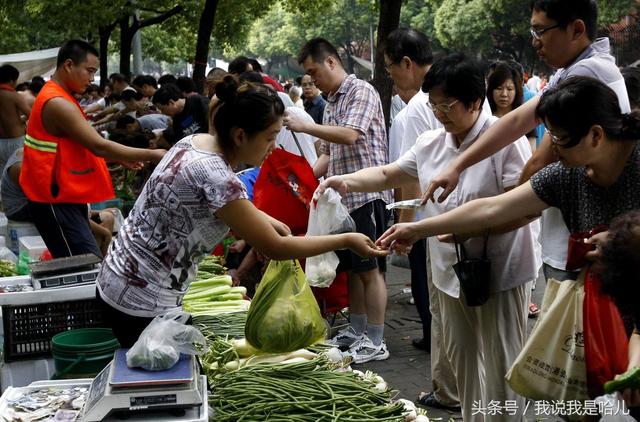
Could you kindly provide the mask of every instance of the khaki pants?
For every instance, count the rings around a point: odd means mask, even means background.
[[[508,290],[492,294],[487,302],[481,307],[467,307],[463,298],[456,299],[439,290],[436,292],[439,302],[443,325],[443,342],[446,355],[451,363],[458,390],[464,421],[514,421],[523,420],[522,413],[525,407],[525,399],[512,391],[503,378],[525,344],[527,333],[528,305],[530,300],[531,282]],[[507,399],[510,406],[517,410],[517,415],[510,415],[503,409],[502,415],[476,411],[488,406],[491,401],[497,402],[499,406],[505,406]]]

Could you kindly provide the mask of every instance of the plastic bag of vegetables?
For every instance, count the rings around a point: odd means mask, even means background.
[[[191,315],[182,311],[170,311],[165,314],[156,316],[144,330],[136,342],[126,353],[127,367],[141,367],[147,370],[164,370],[173,367],[179,359],[181,353],[196,355],[206,352],[206,339],[196,328],[185,324]]]
[[[245,338],[254,347],[262,352],[275,353],[289,352],[304,348],[314,343],[324,339],[326,330],[324,320],[321,315],[320,310],[298,261],[296,260],[278,261],[272,260],[269,265],[263,277],[249,308],[245,328]]]

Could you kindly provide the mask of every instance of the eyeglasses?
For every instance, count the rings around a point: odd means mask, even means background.
[[[315,85],[315,83],[313,82],[305,82],[307,83],[302,83],[301,86],[304,87],[314,87]]]
[[[549,132],[547,132],[549,135],[552,143],[563,148],[571,148],[579,144],[582,138],[580,137],[573,137],[570,135],[557,136]]]
[[[550,26],[539,28],[530,27],[530,33],[532,37],[536,40],[540,40],[543,34],[549,30],[557,28],[561,26],[560,24],[555,24]]]
[[[445,114],[451,112],[452,108],[459,100],[456,100],[448,104],[435,104],[429,101],[427,104],[428,107],[435,112],[435,111],[439,111]]]

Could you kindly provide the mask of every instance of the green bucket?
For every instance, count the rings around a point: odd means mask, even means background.
[[[82,328],[63,332],[56,335],[52,338],[52,353],[54,360],[56,372],[51,379],[91,378],[96,376],[113,358],[115,349],[119,348],[119,344],[111,329],[103,328]]]

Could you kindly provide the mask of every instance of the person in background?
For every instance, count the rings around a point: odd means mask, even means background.
[[[303,101],[301,97],[302,93],[302,89],[299,87],[294,85],[290,88],[289,92],[289,96],[294,105],[295,106],[301,109],[304,109]]]
[[[153,76],[149,75],[139,75],[132,80],[132,85],[137,91],[142,93],[146,98],[150,100],[157,89],[158,85],[156,80]]]
[[[376,249],[370,239],[361,234],[351,233],[329,236],[291,237],[287,226],[256,209],[247,198],[246,190],[232,169],[241,162],[258,167],[275,146],[275,138],[281,127],[284,106],[273,90],[262,85],[240,84],[234,76],[228,75],[217,86],[210,113],[212,134],[191,134],[178,142],[155,169],[111,246],[97,278],[98,300],[102,302],[115,334],[122,347],[130,347],[153,317],[180,307],[184,296],[196,274],[198,262],[225,238],[230,229],[267,256],[280,260],[317,255],[334,249],[351,248],[361,255],[369,257],[383,256],[388,253]]]
[[[252,71],[257,72],[261,75],[263,79],[263,83],[267,84],[271,86],[278,92],[285,92],[285,91],[281,84],[275,80],[265,73],[263,71],[262,66],[257,60],[253,58],[249,58],[248,60],[252,67]]]
[[[312,117],[315,123],[322,124],[324,110],[326,105],[326,101],[322,96],[320,91],[316,86],[311,77],[306,74],[302,76],[301,83],[303,94],[303,103],[305,111]]]
[[[0,67],[0,111],[0,149],[0,168],[4,168],[9,157],[19,148],[23,145],[25,133],[25,122],[30,115],[31,110],[26,99],[15,91],[19,75],[19,71],[11,65],[5,64]]]
[[[163,130],[167,128],[171,122],[171,119],[165,115],[155,113],[157,114],[150,114],[135,118],[129,115],[120,116],[116,123],[116,129],[123,130],[129,133],[144,132],[148,132],[150,133],[156,130]]]
[[[631,110],[640,110],[640,68],[636,67],[629,66],[622,69],[621,72],[624,79],[628,94]]]
[[[152,100],[157,109],[163,114],[172,118],[172,126],[177,138],[180,139],[187,135],[198,133],[207,133],[209,128],[209,124],[207,116],[209,104],[209,98],[197,94],[185,98],[179,88],[174,84],[167,84],[158,89],[154,95]]]
[[[174,75],[170,74],[165,74],[160,77],[157,82],[160,87],[162,87],[168,84],[174,84],[177,82],[177,78]]]
[[[89,124],[84,113],[72,94],[83,93],[91,83],[98,68],[98,52],[93,46],[81,40],[72,40],[65,43],[58,52],[56,69],[50,81],[46,83],[36,99],[28,124],[19,183],[29,201],[29,212],[48,249],[55,258],[87,253],[102,254],[90,230],[87,204],[111,199],[115,196],[110,175],[106,166],[105,159],[117,161],[136,169],[142,168],[142,162],[159,162],[166,151],[129,148],[102,138]]]
[[[235,74],[236,76],[240,75],[245,72],[249,72],[254,71],[250,59],[244,56],[238,56],[231,61],[228,66],[228,73]]]
[[[195,83],[192,78],[182,76],[177,79],[176,84],[181,91],[184,97],[186,98],[190,96],[198,94],[197,89]]]
[[[215,91],[215,84],[224,78],[227,73],[225,70],[217,67],[215,67],[208,72],[206,78],[205,94],[204,95],[210,98],[214,95]]]

